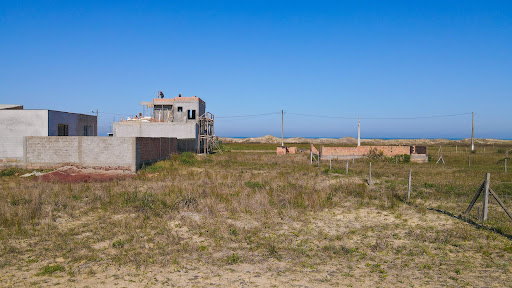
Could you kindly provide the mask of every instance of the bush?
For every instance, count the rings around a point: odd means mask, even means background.
[[[54,265],[47,265],[42,268],[42,271],[35,275],[38,275],[36,276],[50,275],[56,272],[61,272],[65,271],[65,267],[62,266],[58,264]]]
[[[371,160],[378,160],[383,158],[384,156],[384,152],[382,151],[377,150],[377,148],[371,148],[366,156]]]
[[[20,172],[20,169],[14,168],[10,168],[6,169],[0,170],[0,176],[12,176],[16,175],[16,173]]]
[[[185,152],[180,155],[180,162],[185,165],[194,165],[196,162],[196,158],[195,154],[194,154],[190,152]]]
[[[264,188],[264,184],[261,183],[257,181],[249,181],[245,182],[245,184],[248,188],[255,189],[260,189]]]

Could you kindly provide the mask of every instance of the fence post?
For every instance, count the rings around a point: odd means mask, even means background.
[[[505,158],[505,173],[507,173],[507,158]]]
[[[348,159],[346,162],[346,175],[348,175],[348,166],[349,168],[348,163]]]
[[[369,185],[372,185],[372,175],[371,170],[372,164],[370,161],[369,170]]]
[[[411,179],[412,169],[410,169],[409,172],[408,187],[408,195],[407,199],[408,201],[410,200],[411,186]]]
[[[458,152],[458,148],[456,144],[456,155]]]
[[[312,149],[310,152],[310,165],[312,165],[313,156]]]
[[[470,155],[468,155],[468,168],[470,168],[470,163],[471,165],[470,159]]]
[[[330,167],[329,170],[333,169],[332,168],[332,161],[331,163],[332,159],[329,159],[329,163]]]
[[[490,177],[490,173],[486,173],[485,183],[484,192],[483,206],[482,217],[482,222],[486,221],[487,220],[488,212],[488,201],[489,195]]]

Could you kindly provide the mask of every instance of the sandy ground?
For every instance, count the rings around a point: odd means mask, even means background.
[[[16,267],[5,267],[0,274],[0,287],[200,287],[399,287],[458,287],[462,286],[485,287],[503,287],[512,285],[512,272],[510,266],[505,265],[503,269],[487,269],[473,251],[465,251],[459,255],[456,250],[444,260],[436,260],[436,249],[417,256],[403,258],[399,255],[393,255],[393,249],[404,246],[429,246],[424,243],[414,243],[412,235],[417,231],[441,232],[456,225],[463,226],[467,229],[474,229],[467,224],[442,214],[430,211],[425,214],[421,214],[406,206],[399,209],[398,214],[371,208],[352,208],[348,204],[345,208],[328,209],[310,216],[308,223],[298,222],[283,223],[279,233],[293,233],[298,229],[309,230],[311,234],[330,235],[341,235],[341,241],[348,247],[370,247],[375,255],[363,259],[349,255],[338,255],[325,262],[297,265],[286,260],[286,256],[279,260],[272,258],[252,257],[250,253],[242,256],[240,263],[232,265],[216,265],[211,263],[189,261],[185,254],[178,264],[171,264],[167,267],[155,266],[138,267],[99,265],[94,262],[74,264],[74,274],[61,272],[48,276],[35,276],[45,263],[60,263],[69,267],[64,259],[59,258],[38,263],[21,263]],[[188,231],[186,227],[176,225],[176,232],[187,241],[198,241],[198,236]],[[256,219],[242,219],[235,221],[239,225],[259,225]],[[108,243],[94,243],[94,248],[101,250],[112,249]],[[467,267],[461,276],[453,268],[462,263]],[[185,218],[198,218],[194,215],[184,215],[170,224],[175,225]],[[435,263],[425,270],[418,266],[422,263]],[[63,230],[77,225],[64,221]],[[323,244],[317,241],[307,244],[319,247]],[[75,221],[93,221],[92,217]],[[433,261],[423,261],[433,257]]]

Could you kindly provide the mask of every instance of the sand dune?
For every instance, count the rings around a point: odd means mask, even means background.
[[[361,139],[361,143],[364,145],[445,145],[449,144],[456,145],[471,145],[471,139],[467,138],[459,140],[437,139],[389,139],[385,140],[381,139]],[[285,144],[298,144],[302,143],[323,144],[357,145],[357,139],[352,137],[334,138],[320,138],[316,139],[299,137],[293,138],[285,138],[284,140]],[[221,137],[221,140],[225,143],[267,143],[280,144],[282,139],[271,135],[266,135],[261,137],[247,138],[237,138]],[[474,140],[476,145],[491,145],[495,144],[500,145],[508,145],[512,144],[512,140],[488,139],[478,138]]]

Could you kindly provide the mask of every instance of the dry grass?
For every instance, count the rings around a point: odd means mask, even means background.
[[[463,211],[483,180],[485,171],[492,173],[492,187],[511,209],[512,173],[504,174],[501,162],[505,152],[488,147],[484,153],[471,154],[472,168],[466,168],[468,154],[451,152],[443,146],[446,165],[395,163],[393,159],[372,160],[374,186],[365,185],[368,172],[368,159],[350,163],[350,175],[344,175],[345,162],[332,162],[343,174],[329,172],[327,163],[311,168],[305,155],[276,156],[262,153],[227,153],[201,157],[184,155],[144,168],[136,178],[106,183],[88,183],[74,184],[44,183],[12,176],[0,177],[0,286],[75,286],[79,287],[110,286],[300,286],[508,286],[511,279],[512,241],[500,234],[468,224],[458,219],[427,209],[436,208],[457,215]],[[512,222],[491,202],[490,221],[485,225],[505,235],[512,234]],[[405,203],[408,170],[413,169],[413,190],[411,203]]]

